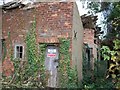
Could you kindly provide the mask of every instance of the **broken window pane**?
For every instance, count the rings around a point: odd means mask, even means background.
[[[15,58],[23,58],[23,46],[19,45],[17,45],[15,49]]]
[[[20,47],[20,52],[22,52],[23,51],[23,47],[21,45]]]
[[[22,58],[22,53],[19,53],[19,58]]]
[[[15,47],[17,48],[17,52],[19,52],[19,46]]]

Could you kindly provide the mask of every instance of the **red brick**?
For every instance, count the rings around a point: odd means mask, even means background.
[[[3,12],[3,29],[3,38],[7,39],[6,40],[5,43],[6,41],[7,51],[8,51],[9,47],[10,49],[10,39],[11,37],[12,43],[12,47],[13,45],[12,52],[14,49],[14,43],[24,43],[27,32],[29,31],[32,26],[32,24],[31,24],[34,20],[34,16],[36,19],[36,26],[37,42],[40,43],[59,43],[59,38],[67,38],[71,37],[72,33],[72,27],[73,3],[71,2],[67,2],[51,3],[45,2],[47,3],[38,3],[34,9],[32,9],[26,10],[17,8],[10,11],[6,11],[6,13]],[[13,68],[12,63],[9,59],[8,59],[11,64],[10,64],[11,66],[6,67],[7,61],[6,59],[3,63],[3,65],[4,69],[8,69],[8,71],[5,70],[3,71],[7,71],[5,73],[6,76],[10,75],[11,72],[12,74],[12,70],[10,70],[9,71],[8,67],[12,69]],[[42,33],[46,33],[49,37],[46,36],[42,37],[39,35]],[[11,32],[11,35],[9,39],[8,37],[8,32]],[[8,52],[7,52],[7,56],[8,56]]]

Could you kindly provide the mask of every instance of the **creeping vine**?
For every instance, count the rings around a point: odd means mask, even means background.
[[[59,83],[60,87],[71,88],[76,88],[77,87],[77,83],[78,79],[77,76],[77,72],[76,67],[74,68],[71,67],[70,62],[70,52],[69,51],[70,41],[71,40],[67,39],[62,38],[61,40],[60,38],[60,59],[59,66],[58,70],[59,70],[60,75],[59,79],[60,77],[60,82]]]

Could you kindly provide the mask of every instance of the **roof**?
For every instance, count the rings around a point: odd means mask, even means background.
[[[95,29],[97,18],[98,20],[97,16],[90,15],[88,16],[85,14],[81,16],[82,21],[83,25],[84,28]]]
[[[25,6],[25,5],[20,2],[11,1],[13,2],[9,2],[3,5],[2,6],[3,11],[4,10],[8,10],[16,8],[20,7],[18,8]]]

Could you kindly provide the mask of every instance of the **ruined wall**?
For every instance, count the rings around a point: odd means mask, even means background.
[[[97,46],[94,41],[95,40],[94,35],[94,30],[93,29],[89,29],[85,28],[84,31],[84,43],[88,44],[90,48],[93,48],[93,58],[96,59],[97,59]]]
[[[65,3],[41,3],[37,4],[35,8],[33,9],[15,9],[3,12],[3,39],[4,37],[7,41],[8,39],[8,32],[12,32],[11,35],[12,43],[18,42],[20,41],[24,42],[24,37],[25,39],[26,33],[30,29],[31,25],[31,24],[34,20],[34,16],[36,19],[36,31],[38,38],[38,42],[48,42],[47,39],[52,39],[54,37],[61,38],[71,37],[72,19],[73,12],[72,14],[73,8],[73,3],[67,3],[63,2]],[[56,40],[55,42],[57,42]],[[7,46],[9,46],[8,44]]]
[[[21,44],[25,46],[25,40],[27,32],[29,31],[32,26],[32,22],[36,19],[36,31],[37,37],[36,39],[38,43],[59,43],[58,37],[59,38],[71,38],[72,34],[72,27],[73,9],[73,3],[71,2],[59,2],[54,3],[38,3],[33,7],[35,8],[28,8],[28,7],[13,9],[5,11],[3,11],[2,23],[2,36],[5,40],[7,53],[6,56],[7,56],[4,61],[3,64],[3,68],[7,70],[12,68],[13,71],[13,63],[9,60],[11,52],[14,56],[14,50],[15,44]],[[9,76],[12,71],[8,70],[9,71],[5,74]],[[8,33],[10,32],[10,37],[8,37]],[[26,59],[25,54],[23,59]],[[9,50],[12,49],[12,52]],[[11,46],[12,43],[12,48]],[[11,64],[8,64],[9,63]]]
[[[98,47],[96,43],[95,45],[94,39],[95,41],[94,34],[94,30],[92,29],[85,28],[84,31],[84,43],[89,45],[87,46],[90,48],[91,48],[92,51],[90,53],[90,59],[91,69],[94,70],[94,63],[96,59],[97,61],[97,49]]]

